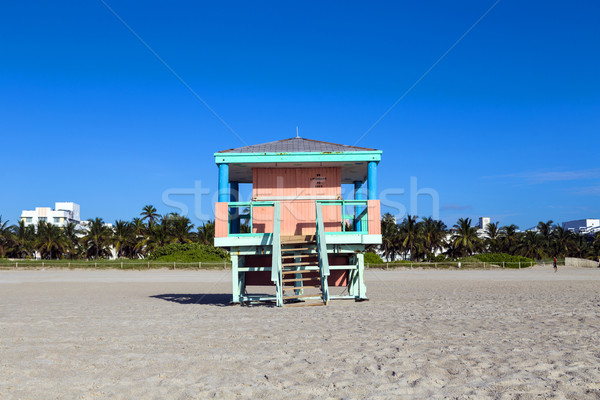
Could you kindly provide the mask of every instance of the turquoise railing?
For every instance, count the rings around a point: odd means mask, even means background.
[[[342,232],[349,232],[367,234],[368,232],[368,205],[367,200],[317,200],[316,203],[325,206],[340,206],[340,218],[342,226]],[[351,214],[347,214],[347,207],[352,207],[353,213]],[[350,225],[350,229],[346,226],[348,221]]]
[[[229,209],[230,209],[228,221],[228,235],[244,235],[248,236],[252,235],[253,229],[253,209],[257,207],[274,207],[276,202],[270,201],[252,201],[248,202],[229,202],[228,205]],[[237,213],[241,223],[241,220],[245,220],[249,227],[250,233],[238,233],[240,232],[232,233],[231,230],[231,225],[232,219]],[[238,209],[238,212],[233,211],[233,209]]]
[[[274,206],[273,228],[272,243],[272,258],[271,279],[276,287],[276,303],[279,308],[283,305],[282,268],[280,224],[280,203],[275,201]]]
[[[326,305],[329,301],[328,280],[330,273],[324,226],[323,219],[322,205],[318,202],[316,202],[316,237],[318,258],[323,298]]]

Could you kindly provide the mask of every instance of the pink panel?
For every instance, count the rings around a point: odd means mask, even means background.
[[[215,205],[215,237],[228,237],[228,202],[217,202]]]
[[[272,207],[253,207],[253,214],[252,212],[253,220],[253,233],[273,233],[273,212],[274,212]]]
[[[253,196],[256,200],[279,198],[282,206],[281,215],[281,235],[306,235],[315,233],[315,199],[308,200],[301,197],[320,197],[325,196],[334,197],[341,196],[341,179],[339,167],[325,167],[321,168],[258,168],[253,170]],[[324,219],[326,223],[326,230],[332,231],[341,229],[339,207],[324,207]]]
[[[381,223],[380,200],[368,200],[368,234],[381,234]]]

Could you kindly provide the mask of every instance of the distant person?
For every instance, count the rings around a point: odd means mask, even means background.
[[[557,272],[557,258],[555,257],[554,256],[553,265],[555,273]]]

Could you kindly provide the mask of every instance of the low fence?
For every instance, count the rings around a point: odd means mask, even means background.
[[[230,262],[177,262],[159,261],[137,260],[105,260],[95,261],[73,260],[15,260],[13,261],[4,261],[0,262],[0,269],[44,269],[48,268],[85,269],[125,269],[134,270],[157,269],[224,269],[232,267]]]
[[[105,260],[95,261],[73,260],[15,260],[11,261],[0,261],[0,270],[19,269],[39,269],[54,268],[77,269],[125,269],[134,270],[157,269],[169,269],[173,270],[180,269],[226,269],[231,268],[231,263],[227,262],[180,262],[133,260]],[[444,269],[500,269],[507,268],[514,269],[529,268],[535,265],[541,265],[552,266],[552,260],[532,262],[455,262],[451,261],[433,262],[391,262],[376,264],[365,264],[366,268],[380,269],[417,268]],[[567,258],[567,263],[560,259],[557,265],[598,267],[598,263],[593,261]],[[589,265],[574,264],[573,260],[588,261]]]
[[[365,264],[367,268],[387,269],[408,268],[412,269],[415,268],[450,269],[499,269],[508,268],[513,269],[530,268],[536,265],[542,265],[545,264],[541,261],[533,262],[460,262],[444,261],[442,262],[392,262],[376,264]],[[560,260],[557,265],[564,265],[564,261]],[[552,266],[552,261],[545,263],[547,265]]]
[[[566,257],[565,262],[567,266],[580,267],[586,267],[591,268],[600,267],[599,262],[586,259],[576,258]]]

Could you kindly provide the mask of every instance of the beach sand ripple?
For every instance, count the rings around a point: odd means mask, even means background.
[[[240,398],[353,399],[431,398],[436,399],[600,399],[600,270],[564,268],[555,274],[548,267],[517,271],[366,271],[369,302],[333,301],[329,307],[288,308],[228,306],[230,271],[0,271],[0,399],[87,399],[110,398],[236,399]]]

